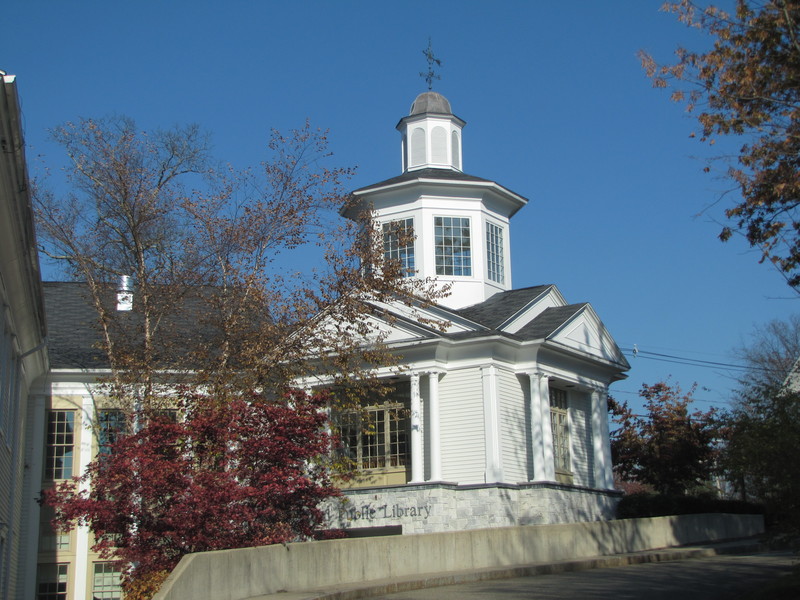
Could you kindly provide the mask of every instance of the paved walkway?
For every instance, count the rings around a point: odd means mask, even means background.
[[[735,598],[749,587],[789,572],[793,558],[789,553],[761,553],[762,549],[756,541],[744,541],[598,557],[594,558],[464,572],[429,574],[425,576],[357,583],[301,593],[282,593],[258,597],[250,600],[348,600],[360,598],[376,598],[385,600],[456,599],[500,598],[504,600],[579,598],[589,600],[599,598],[660,600],[677,598],[684,600]]]
[[[481,582],[376,596],[374,600],[469,600],[488,599],[511,600],[638,600],[732,600],[759,589],[766,583],[790,572],[793,558],[790,553],[732,556],[719,556],[670,562],[652,563],[543,576]]]

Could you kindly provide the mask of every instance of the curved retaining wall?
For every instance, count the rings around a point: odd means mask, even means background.
[[[306,542],[192,554],[184,557],[163,585],[155,600],[238,600],[284,591],[303,591],[350,583],[415,575],[527,564],[623,553],[752,536],[763,532],[763,518],[759,515],[708,514],[551,525],[510,527],[427,534]]]

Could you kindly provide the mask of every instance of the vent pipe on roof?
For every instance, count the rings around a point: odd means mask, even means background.
[[[120,276],[120,281],[117,293],[117,311],[131,311],[133,306],[133,295],[131,281],[131,277],[126,275]]]

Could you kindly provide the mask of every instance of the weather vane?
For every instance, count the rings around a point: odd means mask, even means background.
[[[423,54],[426,58],[428,64],[428,68],[427,72],[420,72],[419,74],[427,83],[429,92],[432,88],[433,80],[440,80],[441,76],[435,73],[434,68],[443,66],[441,60],[436,58],[433,52],[432,47],[431,38],[429,37],[427,50],[423,50]]]

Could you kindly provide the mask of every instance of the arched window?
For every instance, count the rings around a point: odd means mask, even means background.
[[[431,162],[435,164],[448,164],[447,149],[447,134],[445,129],[440,126],[433,127],[431,138],[432,144],[432,155]]]
[[[451,142],[452,164],[454,168],[461,170],[461,161],[460,142],[458,133],[454,130],[451,134]]]
[[[410,167],[417,166],[426,163],[426,148],[425,131],[421,128],[415,128],[411,135],[411,146]]]

